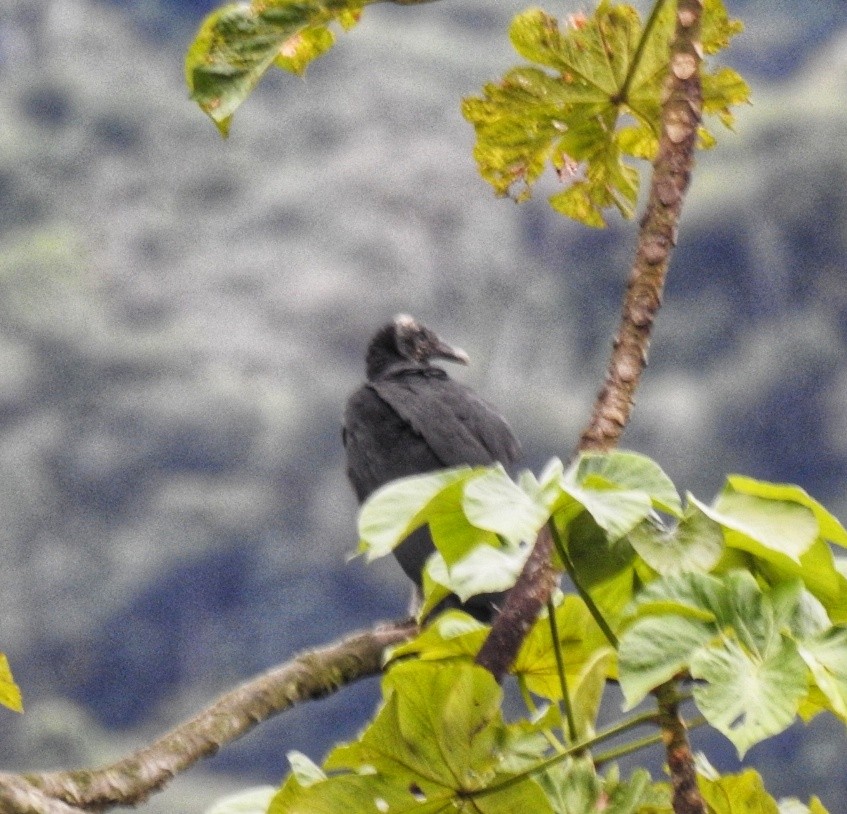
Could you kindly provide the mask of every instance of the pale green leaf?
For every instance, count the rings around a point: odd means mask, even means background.
[[[651,506],[649,496],[643,491],[584,487],[576,483],[567,483],[564,487],[565,492],[584,507],[599,527],[604,531],[611,542],[621,539],[650,514]]]
[[[463,508],[465,516],[476,527],[495,533],[515,545],[524,542],[533,542],[549,515],[549,509],[513,482],[502,467],[498,466],[490,469],[466,484],[464,491]]]
[[[827,707],[843,721],[847,722],[847,630],[843,627],[834,627],[814,638],[805,640],[799,644],[799,653],[810,669],[815,683],[828,701]]]
[[[627,539],[635,550],[650,567],[660,574],[666,575],[686,571],[709,571],[717,565],[723,552],[724,544],[722,527],[705,513],[704,507],[689,493],[686,498],[688,506],[682,518],[674,528],[665,529],[648,520],[643,521],[627,535]]]
[[[736,490],[729,481],[711,509],[707,509],[709,516],[725,527],[725,538],[728,546],[739,548],[761,558],[778,562],[786,557],[798,564],[802,554],[809,550],[819,534],[819,524],[812,510],[798,501],[759,496]]]
[[[262,786],[241,791],[227,796],[217,801],[209,808],[205,810],[204,814],[266,814],[269,804],[277,792],[276,788],[272,786]]]
[[[729,486],[736,492],[770,500],[784,501],[794,503],[807,508],[812,512],[818,524],[819,535],[826,540],[847,547],[847,531],[837,518],[799,486],[788,484],[779,484],[756,480],[745,476],[737,475],[730,475],[727,479]]]
[[[442,554],[438,552],[427,561],[426,572],[433,581],[447,588],[465,601],[471,597],[484,593],[503,591],[513,587],[531,551],[531,546],[498,548],[484,544],[477,546],[456,562],[448,564]]]
[[[326,775],[320,767],[316,764],[306,755],[296,750],[291,750],[286,755],[293,774],[301,786],[308,786],[326,779]]]
[[[567,481],[571,479],[584,484],[597,483],[608,488],[615,488],[623,490],[638,490],[646,493],[650,499],[653,508],[678,517],[682,515],[682,505],[677,490],[669,477],[652,459],[639,453],[623,450],[617,450],[607,453],[582,453],[565,475]]]
[[[786,729],[795,719],[801,700],[807,692],[806,667],[793,641],[783,637],[776,646],[772,645],[764,652],[750,652],[733,639],[723,639],[719,644],[699,649],[692,657],[690,667],[692,676],[705,682],[694,687],[694,696],[698,707],[709,722],[731,740],[741,758],[751,746]]]
[[[629,710],[635,706],[651,691],[680,672],[686,669],[697,652],[717,634],[716,624],[672,615],[668,616],[650,616],[637,619],[624,633],[620,640],[618,655],[618,671],[620,684]]]
[[[459,514],[464,518],[461,508],[461,489],[464,482],[480,471],[461,467],[396,480],[375,491],[363,505],[359,515],[358,526],[360,541],[359,552],[365,552],[368,561],[389,553],[415,529],[426,523],[431,513]]]

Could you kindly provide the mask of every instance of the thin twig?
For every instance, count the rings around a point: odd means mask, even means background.
[[[567,725],[567,739],[569,743],[574,743],[577,739],[578,735],[565,670],[564,662],[556,617],[556,608],[551,598],[547,603],[550,630],[562,698]]]

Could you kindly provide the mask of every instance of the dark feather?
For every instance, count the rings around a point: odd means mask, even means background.
[[[347,474],[361,503],[375,490],[394,479],[461,465],[487,465],[498,462],[511,469],[520,456],[520,446],[504,419],[471,389],[451,379],[443,369],[431,365],[430,358],[443,358],[465,363],[468,357],[463,352],[443,343],[433,332],[410,317],[400,316],[376,333],[369,346],[367,356],[368,381],[349,397],[345,411],[343,435],[347,456]],[[394,550],[403,570],[420,586],[423,566],[434,549],[428,529],[420,529]],[[467,603],[477,616],[488,618],[499,597],[485,596]]]

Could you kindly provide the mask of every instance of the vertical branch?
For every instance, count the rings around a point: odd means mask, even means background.
[[[660,143],[654,164],[647,207],[640,225],[639,239],[605,381],[579,445],[580,450],[608,450],[615,447],[630,418],[636,389],[646,364],[652,326],[661,303],[665,278],[676,237],[680,213],[691,175],[702,106],[702,93],[699,70],[701,58],[700,31],[703,0],[678,0],[675,36],[671,47],[670,66],[664,91]],[[515,657],[527,631],[559,581],[559,575],[552,563],[553,540],[546,525],[539,534],[533,551],[477,657],[477,663],[490,670],[499,681],[504,676]],[[693,773],[693,763],[684,730],[673,735],[674,765],[684,765]],[[677,814],[703,813],[702,799],[698,808],[676,808]],[[673,717],[667,709],[668,722]]]
[[[665,84],[661,135],[647,207],[642,221],[638,245],[604,385],[599,394],[589,423],[581,437],[579,450],[608,450],[616,445],[629,420],[634,401],[634,394],[647,361],[652,326],[661,303],[663,288],[672,250],[676,243],[678,222],[693,166],[698,127],[702,111],[702,92],[699,72],[700,52],[699,36],[702,0],[679,0],[676,31],[671,54],[670,68]]]
[[[698,787],[695,766],[688,736],[687,728],[679,713],[679,701],[675,680],[658,687],[654,694],[658,701],[659,711],[658,719],[662,741],[665,747],[667,761],[673,792],[672,803],[675,814],[706,814],[706,808]]]

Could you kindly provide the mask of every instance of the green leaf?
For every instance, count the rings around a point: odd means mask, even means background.
[[[687,671],[702,682],[694,687],[694,699],[708,721],[733,742],[741,756],[753,744],[784,730],[792,722],[809,691],[808,669],[798,649],[798,637],[811,634],[816,638],[826,621],[820,606],[796,580],[763,592],[750,572],[738,571],[715,577],[698,572],[654,580],[635,599],[635,620],[620,639],[619,672],[622,690],[630,707],[675,673]],[[692,618],[689,610],[712,614],[714,622]]]
[[[709,571],[717,565],[723,552],[724,544],[722,526],[707,515],[705,508],[692,495],[687,494],[687,508],[682,518],[676,526],[667,530],[657,526],[648,519],[643,521],[628,534],[628,541],[645,562],[659,574],[667,575],[687,571]]]
[[[787,558],[799,564],[801,554],[809,550],[819,534],[819,525],[813,510],[795,499],[784,500],[776,497],[776,493],[753,494],[748,488],[740,492],[730,479],[715,502],[714,507],[706,510],[712,519],[724,526],[727,545],[747,551],[757,557],[779,563]]]
[[[613,5],[604,2],[600,4],[597,15],[580,25],[573,25],[562,31],[557,20],[539,9],[530,9],[517,15],[510,26],[510,39],[515,50],[526,59],[544,65],[570,77],[570,83],[581,93],[590,94],[593,101],[602,102],[609,98],[620,86],[627,72],[630,57],[637,46],[640,22],[636,10],[626,5]]]
[[[556,764],[539,773],[538,782],[545,793],[555,814],[591,814],[596,811],[603,789],[602,779],[598,777],[590,759],[584,758],[580,760],[569,759]]]
[[[424,661],[438,661],[459,658],[473,660],[490,631],[489,627],[479,622],[468,614],[457,610],[448,610],[442,613],[419,634],[413,639],[392,649],[389,659],[394,660],[413,655]]]
[[[359,515],[358,526],[360,540],[359,551],[365,553],[368,561],[389,553],[414,530],[426,523],[432,514],[451,515],[460,515],[459,523],[468,526],[461,508],[461,495],[464,482],[482,470],[460,467],[401,479],[392,482],[374,492],[363,505]]]
[[[799,646],[799,653],[810,669],[815,683],[827,700],[826,706],[843,721],[847,722],[847,630],[843,627],[834,627],[813,638],[802,642]]]
[[[206,17],[187,53],[185,71],[191,97],[215,123],[222,135],[227,136],[233,114],[254,89],[266,72],[274,65],[302,74],[308,63],[331,47],[334,37],[326,26],[336,20],[347,30],[371,0],[256,0],[250,2],[228,4]]]
[[[268,814],[311,811],[320,814],[347,814],[362,811],[419,812],[426,814],[462,807],[469,799],[480,814],[498,814],[520,809],[550,812],[545,796],[535,781],[526,778],[493,792],[493,787],[510,777],[497,774],[501,746],[507,734],[500,715],[501,690],[491,675],[484,669],[462,662],[436,663],[405,662],[392,668],[382,681],[386,702],[357,742],[337,747],[325,761],[325,769],[332,774],[326,781],[288,791],[288,797],[280,800],[290,782],[283,789]]]
[[[11,671],[7,658],[3,653],[0,653],[0,704],[16,712],[23,712],[22,696],[20,689],[14,680]]]
[[[761,777],[755,770],[747,769],[739,774],[719,776],[710,779],[699,773],[697,778],[699,789],[712,814],[779,814],[776,802],[766,791]]]
[[[666,3],[645,27],[632,5],[602,1],[592,16],[579,15],[565,25],[541,9],[530,9],[515,16],[509,31],[514,49],[533,65],[510,69],[499,82],[485,84],[481,97],[464,100],[462,111],[477,133],[474,153],[481,175],[499,195],[511,194],[518,202],[529,198],[532,186],[548,165],[555,170],[564,187],[548,199],[555,210],[594,228],[605,225],[604,211],[613,206],[626,218],[632,217],[639,187],[639,173],[625,161],[628,155],[652,161],[658,147],[663,81],[668,72],[669,48],[675,25],[675,4]],[[704,108],[729,126],[733,123],[730,107],[748,100],[749,90],[738,74],[726,68],[712,74],[703,66]],[[729,19],[721,0],[707,0],[705,16],[706,50],[711,55],[727,45],[740,26]],[[714,139],[703,129],[702,142]]]
[[[583,510],[574,518],[564,524],[560,522],[563,518],[558,514],[554,517],[558,528],[563,527],[563,535],[566,539],[568,552],[579,579],[586,587],[592,587],[623,572],[633,575],[632,568],[636,555],[626,536],[610,542],[607,535],[591,514]],[[560,514],[568,515],[571,509],[566,509]]]
[[[642,805],[649,804],[654,800],[656,795],[651,787],[651,779],[648,771],[641,769],[634,771],[628,781],[612,780],[609,776],[605,784],[608,801],[603,810],[604,814],[633,814],[638,811],[642,811]]]
[[[694,686],[694,699],[708,721],[732,741],[741,757],[753,745],[784,730],[792,723],[807,689],[806,668],[794,642],[783,637],[776,644],[771,644],[765,651],[749,651],[732,639],[725,639],[716,645],[700,649],[692,657],[690,667],[692,676],[707,683]]]
[[[724,126],[731,130],[734,124],[734,117],[731,108],[749,101],[750,93],[749,86],[737,72],[729,68],[723,68],[713,74],[704,74],[703,79],[703,108],[705,113],[717,115]]]
[[[304,75],[307,67],[315,59],[330,49],[335,44],[335,35],[331,30],[322,26],[306,29],[292,36],[281,46],[279,55],[274,62],[276,67],[289,71],[299,76]]]
[[[603,228],[606,224],[601,211],[604,205],[603,199],[598,195],[596,190],[586,181],[575,181],[567,188],[549,197],[549,203],[554,210],[567,217],[584,225],[594,228]]]
[[[824,540],[818,538],[807,551],[800,556],[799,563],[791,559],[768,551],[766,560],[743,554],[749,561],[749,566],[771,584],[777,584],[785,580],[799,578],[810,592],[821,601],[834,621],[847,621],[847,580],[840,576],[836,568],[831,548]]]
[[[549,511],[543,502],[536,500],[512,481],[501,465],[490,469],[466,484],[464,491],[463,506],[464,514],[473,525],[501,536],[514,545],[524,542],[533,542],[539,530],[548,519]]]
[[[705,54],[714,54],[727,48],[732,38],[743,32],[744,26],[740,20],[731,19],[722,0],[705,0],[701,29],[701,41]]]
[[[584,681],[596,680],[595,669],[600,661],[603,672],[612,653],[602,632],[595,622],[583,600],[573,595],[567,595],[555,610],[560,645],[570,694],[576,693]],[[524,640],[512,668],[513,673],[523,676],[528,688],[537,695],[554,700],[561,700],[562,695],[549,620],[545,614],[536,621]],[[584,717],[592,724],[596,709],[586,709]],[[590,707],[594,699],[592,693],[590,700],[586,697]]]

